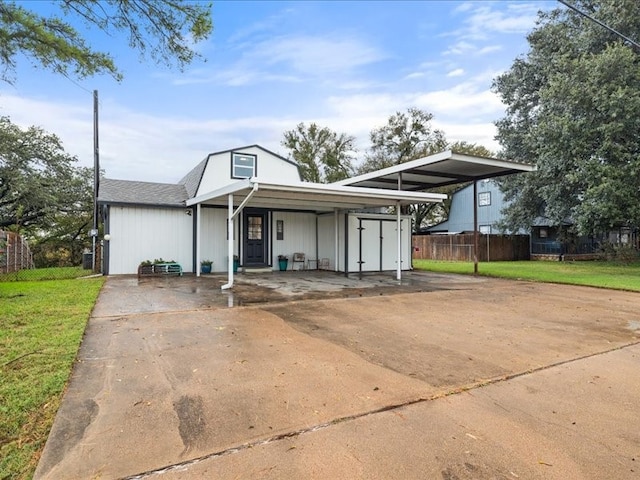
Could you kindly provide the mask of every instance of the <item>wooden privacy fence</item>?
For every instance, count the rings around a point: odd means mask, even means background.
[[[458,234],[454,235],[412,235],[413,259],[445,260],[450,261],[474,261],[474,234]],[[479,234],[478,262],[497,261],[530,260],[529,235],[491,235]]]
[[[0,231],[0,273],[12,273],[24,269],[29,269],[34,268],[33,256],[27,243],[22,236],[12,232]]]

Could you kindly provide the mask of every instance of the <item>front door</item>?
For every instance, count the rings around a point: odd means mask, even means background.
[[[267,224],[267,214],[264,212],[245,211],[244,220],[244,247],[243,251],[244,257],[243,265],[252,266],[260,266],[266,264],[266,257],[268,233]]]

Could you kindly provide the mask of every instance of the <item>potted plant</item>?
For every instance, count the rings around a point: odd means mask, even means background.
[[[206,274],[211,273],[212,267],[212,263],[214,263],[210,260],[202,260],[201,263],[201,273]]]
[[[280,254],[282,255],[278,255],[279,270],[281,271],[285,271],[287,270],[288,262],[288,256],[284,255]]]
[[[144,260],[139,264],[138,271],[138,276],[145,275],[150,275],[154,273],[154,265],[152,261],[148,260]]]

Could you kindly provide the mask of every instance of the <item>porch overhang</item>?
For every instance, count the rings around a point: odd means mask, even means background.
[[[401,205],[431,203],[440,203],[446,198],[446,194],[440,194],[387,189],[346,186],[334,184],[299,183],[283,183],[263,182],[256,178],[252,178],[239,181],[227,186],[193,198],[187,201],[187,207],[199,204],[225,207],[229,195],[233,195],[234,204],[240,205],[248,195],[252,193],[251,205],[272,209],[290,209],[314,211],[319,213],[340,210],[358,209],[376,207],[387,207],[391,205]]]

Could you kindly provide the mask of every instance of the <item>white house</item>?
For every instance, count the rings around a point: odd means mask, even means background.
[[[162,258],[180,263],[184,272],[199,272],[200,260],[212,260],[214,271],[228,271],[234,255],[239,258],[240,268],[267,267],[278,270],[278,255],[287,255],[291,269],[293,253],[305,253],[306,263],[296,266],[315,268],[320,260],[328,269],[345,272],[411,269],[411,219],[405,216],[362,213],[365,208],[443,201],[443,195],[397,190],[377,189],[303,182],[296,164],[259,146],[255,145],[210,154],[175,185],[101,178],[98,201],[102,209],[105,227],[104,270],[106,274],[133,274],[142,261]],[[233,234],[228,236],[230,223]]]
[[[444,152],[398,166],[331,184],[303,182],[296,164],[257,145],[211,153],[175,185],[101,178],[98,199],[104,222],[104,273],[109,274],[133,274],[142,261],[162,258],[180,263],[184,272],[200,274],[200,260],[213,260],[213,271],[229,272],[229,288],[233,283],[233,257],[237,257],[241,268],[278,268],[278,255],[288,256],[291,268],[294,253],[303,253],[307,262],[297,266],[314,268],[319,264],[343,273],[395,270],[398,279],[403,271],[411,268],[411,219],[399,213],[403,205],[442,201],[446,195],[423,192],[429,187],[527,170],[522,164]],[[396,206],[394,215],[365,213],[368,209]]]

